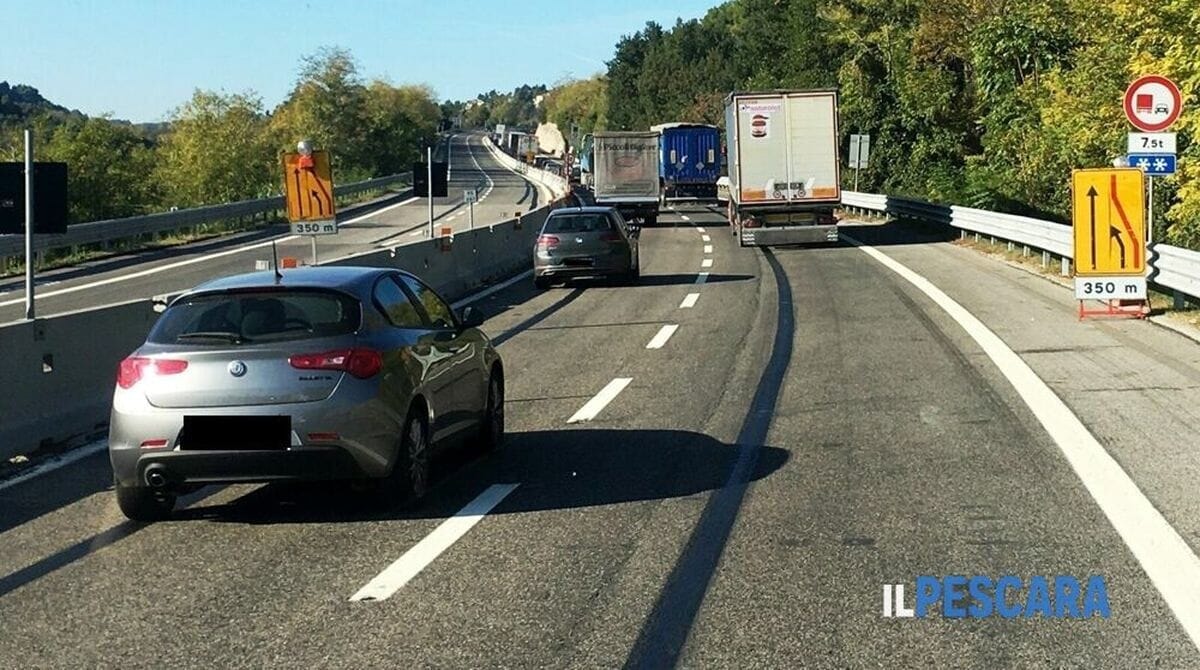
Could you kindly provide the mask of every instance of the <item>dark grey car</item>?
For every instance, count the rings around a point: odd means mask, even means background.
[[[607,207],[579,207],[553,210],[547,217],[537,241],[534,252],[534,283],[539,288],[544,288],[555,282],[581,277],[613,277],[634,283],[640,276],[637,228],[628,224],[616,209]]]
[[[469,307],[457,316],[444,300],[412,274],[389,269],[357,267],[315,267],[283,271],[278,281],[272,272],[234,276],[204,284],[174,300],[153,327],[146,342],[121,363],[113,403],[108,444],[119,506],[130,519],[153,520],[168,516],[179,493],[209,483],[345,479],[373,480],[385,499],[418,499],[426,492],[431,451],[454,441],[475,440],[488,448],[497,446],[504,436],[504,372],[499,355],[479,328],[478,312]]]

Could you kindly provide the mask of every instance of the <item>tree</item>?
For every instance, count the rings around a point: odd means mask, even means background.
[[[75,223],[132,216],[147,213],[157,198],[156,183],[152,178],[155,158],[151,143],[130,127],[113,123],[106,117],[73,118],[52,127],[44,141],[36,144],[39,160],[67,162],[68,166],[68,190],[70,219]]]
[[[255,94],[227,94],[196,90],[191,100],[171,113],[171,130],[163,139],[159,152],[159,160],[155,176],[164,189],[165,205],[181,207],[230,202],[264,196],[279,191],[278,155],[267,131],[267,122],[260,99]]]

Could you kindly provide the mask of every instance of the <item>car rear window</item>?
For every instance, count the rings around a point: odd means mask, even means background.
[[[572,214],[551,216],[546,222],[544,232],[549,233],[576,233],[606,231],[614,229],[614,224],[608,215],[601,213],[589,213],[585,214]]]
[[[148,341],[161,344],[251,344],[343,335],[355,332],[359,327],[361,314],[359,302],[351,296],[331,291],[290,291],[230,292],[198,295],[181,299],[165,311],[150,333]]]

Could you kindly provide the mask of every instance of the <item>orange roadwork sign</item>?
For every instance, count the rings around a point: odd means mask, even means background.
[[[311,167],[306,165],[309,161],[299,153],[284,153],[282,158],[285,196],[288,218],[292,223],[311,222],[327,222],[332,223],[335,219],[335,208],[330,158],[328,151],[312,151],[311,158]]]
[[[1144,275],[1146,270],[1146,217],[1144,172],[1137,168],[1078,169],[1072,173],[1072,210],[1075,272],[1076,276],[1123,276]]]

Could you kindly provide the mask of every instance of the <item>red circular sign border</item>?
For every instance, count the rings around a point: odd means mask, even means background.
[[[1139,78],[1129,85],[1125,93],[1123,106],[1126,116],[1131,125],[1145,132],[1158,132],[1167,129],[1177,121],[1182,111],[1182,97],[1178,86],[1172,81],[1160,75],[1147,75]],[[1133,109],[1133,97],[1135,90],[1148,83],[1157,83],[1166,87],[1173,97],[1175,104],[1172,114],[1165,122],[1158,124],[1146,124],[1138,120]]]

